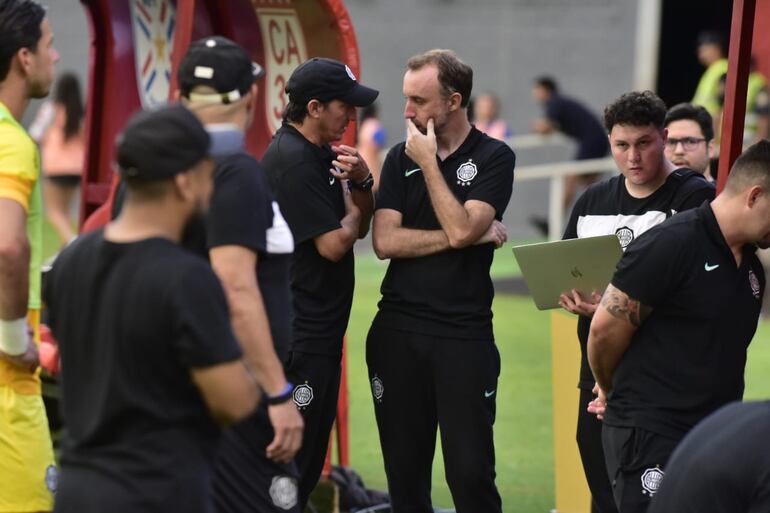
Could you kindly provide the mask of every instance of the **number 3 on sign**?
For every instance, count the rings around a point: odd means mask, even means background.
[[[307,50],[304,35],[295,10],[290,8],[261,8],[257,10],[267,61],[266,94],[266,111],[271,130],[275,132],[281,125],[283,111],[288,102],[285,89],[288,78],[296,67],[307,59]]]

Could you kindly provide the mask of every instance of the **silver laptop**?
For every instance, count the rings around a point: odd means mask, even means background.
[[[601,236],[517,246],[512,249],[517,260],[527,286],[536,305],[539,310],[559,308],[559,294],[576,289],[587,299],[593,290],[604,292],[612,277],[616,266],[622,255],[622,249],[616,234]]]

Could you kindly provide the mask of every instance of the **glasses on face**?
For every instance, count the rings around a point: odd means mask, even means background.
[[[675,149],[680,142],[686,151],[691,151],[697,148],[700,143],[707,140],[704,138],[684,137],[686,138],[673,138],[669,137],[666,142],[666,146],[671,149]]]

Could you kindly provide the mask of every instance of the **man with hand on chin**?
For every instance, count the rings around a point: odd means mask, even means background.
[[[408,139],[390,150],[382,170],[373,223],[373,245],[379,258],[391,260],[381,288],[383,296],[367,339],[367,361],[392,505],[396,512],[432,513],[430,494],[432,465],[437,429],[440,425],[447,479],[458,513],[502,511],[501,500],[495,485],[493,428],[500,361],[493,334],[491,304],[494,292],[489,273],[494,251],[507,240],[505,227],[500,222],[512,192],[515,157],[509,146],[482,133],[468,123],[466,109],[471,92],[473,71],[450,50],[432,50],[409,59],[403,85]]]

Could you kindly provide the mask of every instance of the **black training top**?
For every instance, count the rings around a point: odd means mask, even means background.
[[[235,245],[248,248],[257,253],[257,274],[258,284],[269,321],[275,349],[279,358],[284,361],[291,347],[292,317],[290,281],[289,275],[293,245],[292,235],[267,184],[264,172],[258,161],[246,153],[240,153],[225,158],[218,163],[214,188],[206,221],[206,240],[209,249],[220,246]]]
[[[770,480],[768,474],[770,461],[770,401],[747,403],[734,403],[724,407],[701,422],[683,439],[667,464],[665,476],[648,509],[649,513],[764,513],[770,511]]]
[[[445,251],[417,258],[395,258],[391,260],[381,287],[382,296],[375,322],[394,329],[454,338],[493,339],[491,306],[494,290],[489,271],[495,247],[492,243]],[[472,128],[467,138],[456,151],[438,164],[447,184],[461,204],[469,200],[483,201],[495,208],[497,220],[501,219],[511,197],[515,155],[507,145]],[[422,172],[405,153],[405,143],[400,143],[390,150],[382,168],[381,181],[376,200],[376,209],[391,209],[402,213],[402,227],[422,230],[437,230],[441,229],[430,199]]]
[[[57,496],[57,511],[100,512],[162,511],[209,512],[211,467],[218,431],[189,372],[194,368],[203,368],[239,359],[241,351],[232,333],[226,301],[221,285],[206,261],[165,239],[154,238],[132,243],[105,242],[101,229],[83,236],[62,251],[49,274],[44,291],[51,328],[60,345],[62,366],[61,383],[61,406],[64,424],[61,461],[63,473]]]
[[[672,172],[662,186],[646,198],[635,198],[628,193],[623,175],[618,175],[589,187],[577,201],[571,213],[563,238],[568,239],[614,234],[618,236],[624,250],[635,238],[678,212],[694,208],[715,197],[715,188],[699,174],[688,169],[681,168]],[[581,346],[581,362],[579,388],[592,390],[595,382],[587,360],[586,347],[591,318],[580,316],[578,323],[578,336]]]
[[[720,230],[709,203],[680,214],[647,232],[628,248],[618,265],[611,284],[654,310],[636,332],[615,373],[604,422],[611,426],[637,427],[673,438],[680,438],[704,417],[730,401],[741,400],[743,392],[746,350],[756,330],[765,283],[764,273],[753,246],[745,246],[739,268]]]
[[[310,142],[292,126],[285,124],[276,132],[262,160],[270,184],[294,237],[295,250],[291,268],[291,283],[295,316],[293,349],[303,352],[334,355],[341,354],[342,340],[347,327],[354,289],[354,260],[352,247],[338,263],[320,256],[313,238],[341,227],[340,220],[346,215],[342,186],[329,172],[336,155],[328,145],[318,146]]]
[[[601,143],[605,148],[609,148],[607,137],[607,133],[598,118],[582,104],[574,99],[555,94],[545,103],[545,114],[548,119],[555,123],[560,131],[572,138],[576,139],[579,144],[595,145]]]

